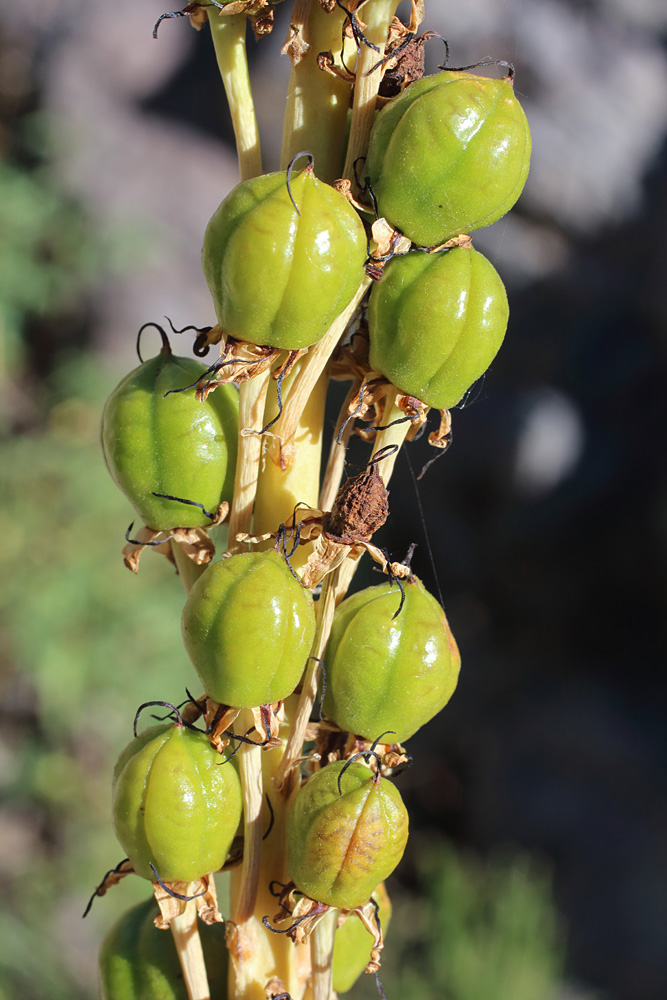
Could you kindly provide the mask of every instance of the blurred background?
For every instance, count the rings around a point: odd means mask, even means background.
[[[667,316],[667,10],[663,0],[428,0],[426,25],[448,37],[454,67],[491,55],[517,63],[516,86],[531,123],[535,153],[526,192],[512,214],[475,238],[507,282],[512,314],[506,344],[488,375],[454,414],[454,445],[415,488],[405,457],[391,486],[393,516],[382,540],[397,558],[416,540],[415,570],[443,600],[464,657],[460,685],[448,709],[410,743],[415,765],[399,781],[412,816],[412,843],[391,888],[396,910],[383,977],[388,1000],[662,1000],[667,994],[667,867],[663,660],[667,486],[663,461]],[[140,880],[127,880],[80,918],[90,891],[121,856],[109,824],[110,773],[140,701],[157,698],[178,701],[191,673],[180,647],[181,585],[163,560],[148,554],[136,579],[123,568],[119,553],[132,512],[107,475],[97,441],[101,407],[116,382],[134,365],[135,332],[147,319],[206,325],[213,318],[198,258],[204,225],[237,177],[230,127],[206,27],[197,34],[185,20],[165,21],[155,42],[150,35],[163,0],[46,0],[0,7],[0,647],[0,880],[0,999],[82,1000],[96,996],[96,954],[101,936],[121,911],[148,894]],[[288,64],[280,55],[290,4],[283,4],[272,36],[249,47],[267,169],[277,168]],[[408,452],[415,472],[430,457],[420,441]],[[443,56],[439,42],[428,51],[432,70]],[[351,995],[376,996],[372,981]],[[366,567],[357,585],[378,580]]]

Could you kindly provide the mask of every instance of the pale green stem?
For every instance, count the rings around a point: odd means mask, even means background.
[[[261,819],[263,799],[262,780],[262,747],[242,743],[237,755],[243,795],[243,815],[244,845],[241,878],[241,889],[235,901],[232,918],[236,924],[244,924],[253,914],[258,885],[261,859],[262,827]],[[254,726],[254,719],[250,710],[244,710],[240,715],[236,724],[241,732],[246,732]]]
[[[210,995],[202,948],[197,925],[198,918],[196,905],[194,901],[190,901],[186,905],[184,912],[171,920],[170,927],[178,955],[189,1000],[210,1000]]]
[[[297,0],[292,14],[290,31],[296,31],[288,50],[293,61],[288,89],[281,161],[284,170],[293,156],[306,148],[314,155],[316,176],[329,183],[342,175],[351,84],[319,68],[317,58],[320,53],[331,52],[338,66],[341,66],[340,52],[342,39],[342,26],[346,15],[338,8],[327,14],[316,0]]]
[[[352,180],[354,176],[354,165],[357,159],[366,155],[374,118],[378,90],[383,76],[383,67],[379,66],[369,75],[369,71],[380,62],[383,58],[390,25],[400,0],[367,0],[358,11],[360,17],[367,24],[363,35],[380,49],[379,53],[368,46],[362,44],[356,68],[356,78],[350,135],[343,176]]]
[[[232,119],[237,148],[241,181],[257,176],[262,173],[260,142],[249,76],[246,49],[246,14],[221,14],[211,5],[208,10],[211,35]]]
[[[276,784],[279,788],[286,789],[290,788],[289,775],[301,755],[311,711],[316,699],[320,675],[320,665],[318,660],[322,658],[328,639],[335,609],[338,592],[339,569],[335,569],[324,578],[320,597],[316,607],[316,632],[311,651],[313,657],[309,661],[302,680],[302,688],[296,713],[276,780]]]
[[[172,540],[171,547],[182,584],[187,595],[196,581],[206,569],[206,565],[199,565],[187,556],[181,546]]]
[[[232,506],[229,521],[228,552],[235,553],[242,551],[244,546],[236,540],[237,533],[249,533],[252,525],[252,518],[261,458],[262,439],[258,432],[262,429],[264,416],[266,397],[270,375],[269,370],[241,384],[239,396],[239,443]]]
[[[333,957],[334,939],[339,911],[335,908],[331,908],[321,919],[314,928],[311,937],[312,987],[312,1000],[331,1000],[333,985]]]

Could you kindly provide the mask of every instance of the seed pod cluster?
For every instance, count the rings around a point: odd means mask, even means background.
[[[279,898],[294,926],[274,929],[290,934],[329,907],[344,911],[335,941],[332,984],[339,993],[349,990],[364,967],[375,968],[391,909],[383,884],[403,856],[408,836],[408,813],[387,771],[403,753],[401,746],[449,702],[457,683],[461,659],[444,610],[407,566],[389,567],[390,580],[343,599],[342,574],[326,578],[317,604],[289,560],[303,540],[330,573],[365,547],[379,559],[370,537],[387,519],[389,494],[380,469],[388,450],[377,445],[368,471],[346,481],[329,510],[309,510],[266,533],[249,523],[229,538],[229,551],[185,580],[188,591],[182,617],[182,639],[204,693],[166,723],[137,734],[120,755],[114,774],[112,811],[116,834],[135,872],[184,904],[193,902],[177,889],[231,866],[244,851],[241,879],[260,870],[268,889],[288,876]],[[515,203],[527,179],[531,135],[511,82],[455,70],[413,81],[376,116],[365,166],[379,214],[414,245],[409,253],[380,262],[368,300],[368,352],[349,378],[398,391],[425,407],[453,408],[490,364],[503,341],[508,319],[507,297],[499,275],[465,235],[498,219]],[[370,234],[360,204],[317,178],[311,156],[306,168],[259,175],[240,183],[217,208],[204,235],[202,265],[218,326],[198,332],[208,346],[221,342],[222,359],[245,392],[256,361],[267,362],[278,383],[293,364],[303,364],[301,375],[318,352],[302,357],[347,309],[365,279]],[[258,429],[239,426],[237,388],[209,384],[195,392],[207,370],[198,360],[175,357],[166,343],[159,355],[133,370],[112,393],[103,412],[102,439],[108,469],[148,528],[157,533],[187,529],[205,537],[214,511],[235,503],[234,484],[277,475],[270,454],[259,449],[258,467],[249,468],[247,441]],[[100,958],[103,1000],[180,1000],[191,992],[177,981],[178,964],[171,942],[152,926],[152,903],[128,911],[106,940]],[[260,844],[257,754],[280,745],[290,766],[280,780],[261,789],[280,815]],[[323,666],[322,718],[307,730],[318,751],[304,751],[299,726],[307,727],[319,667]],[[267,730],[258,740],[226,727],[239,716]],[[224,997],[219,960],[210,959],[210,995]],[[264,3],[256,0],[233,11],[252,14],[256,30]],[[243,548],[253,527],[255,545],[276,538],[275,548]],[[305,981],[298,982],[281,995],[303,1000]],[[240,954],[233,917],[229,932],[233,960]],[[260,996],[273,988],[258,979],[249,991]],[[335,8],[336,4],[313,4],[319,18]],[[225,1],[207,16],[224,17]],[[347,334],[365,335],[361,320]],[[281,724],[292,725],[287,748]]]

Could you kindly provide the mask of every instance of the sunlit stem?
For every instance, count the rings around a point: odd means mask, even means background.
[[[279,460],[283,468],[287,468],[294,459],[295,449],[295,437],[303,411],[314,388],[345,331],[359,304],[370,284],[370,278],[364,278],[354,296],[345,310],[338,316],[322,339],[310,350],[286,401],[281,418],[273,429],[280,442]],[[274,451],[274,461],[277,456]]]
[[[210,5],[208,11],[210,28],[218,65],[223,83],[231,115],[236,142],[241,180],[246,180],[262,173],[260,142],[249,76],[246,49],[246,14],[223,14]]]
[[[358,388],[353,386],[349,391],[341,408],[333,434],[329,455],[319,499],[319,506],[321,510],[328,511],[332,509],[334,500],[342,479],[345,464],[346,450],[353,430],[354,420],[348,420],[349,414],[349,407],[354,399],[358,397]],[[347,419],[347,425],[343,427]]]
[[[180,546],[172,540],[171,547],[181,581],[187,595],[196,581],[206,568],[206,565],[199,565],[189,558]]]
[[[290,33],[286,45],[292,61],[286,108],[281,163],[284,170],[295,154],[306,148],[313,153],[317,177],[329,183],[342,175],[351,84],[319,68],[317,58],[321,52],[331,52],[337,65],[341,66],[342,25],[346,15],[338,8],[327,14],[316,0],[296,0],[290,22]]]
[[[270,375],[268,370],[241,384],[239,398],[239,444],[232,505],[229,521],[228,552],[235,553],[242,551],[243,545],[236,541],[236,533],[250,533],[261,458],[262,439],[258,432],[263,426],[265,403]]]
[[[294,436],[295,461],[284,471],[279,464],[280,450],[275,440],[270,437],[271,431],[267,432],[268,444],[260,470],[253,522],[253,530],[256,535],[274,531],[280,523],[289,521],[297,503],[317,508],[320,476],[322,441],[325,402],[328,385],[328,374],[325,368],[308,398]],[[265,423],[269,422],[278,412],[275,389],[273,385],[269,391],[265,413]],[[292,566],[297,570],[306,559],[311,546],[305,545],[299,548],[291,560]],[[288,397],[299,369],[283,385],[283,394]],[[273,542],[267,542],[264,547],[269,547]],[[302,514],[308,515],[305,508]]]
[[[316,925],[311,936],[312,990],[312,1000],[331,1000],[333,985],[333,958],[334,938],[339,910],[331,908]]]
[[[383,67],[379,66],[369,75],[369,71],[383,59],[390,25],[400,0],[366,0],[359,10],[359,16],[366,22],[365,37],[379,48],[379,52],[366,45],[362,44],[356,68],[356,77],[350,134],[343,176],[353,180],[354,172],[354,165],[357,159],[366,155],[374,117],[378,90],[383,76]]]
[[[286,828],[290,801],[275,793],[273,779],[282,759],[282,748],[278,747],[261,755],[265,799],[262,812],[262,827],[264,839],[261,844],[260,880],[253,915],[243,922],[228,926],[230,969],[228,1000],[266,1000],[265,986],[269,980],[275,977],[282,981],[293,1000],[301,1000],[310,972],[310,956],[308,945],[295,945],[285,934],[271,934],[262,924],[262,916],[272,917],[276,910],[276,900],[270,893],[271,880],[287,883]],[[243,873],[240,867],[231,871],[231,894],[233,911],[243,888]],[[271,812],[266,803],[266,795],[270,800],[273,813],[273,824],[271,827]]]
[[[262,747],[242,743],[237,755],[243,798],[243,819],[244,845],[241,878],[241,890],[234,902],[233,919],[237,924],[242,924],[252,916],[256,900],[261,860],[263,791],[262,784]],[[237,721],[240,732],[245,732],[254,726],[253,714],[248,710],[243,710]]]
[[[176,948],[189,1000],[210,1000],[210,994],[200,938],[197,923],[197,910],[195,901],[191,901],[186,904],[184,912],[171,920],[170,927]]]
[[[338,580],[340,571],[336,569],[324,578],[321,594],[316,607],[316,632],[311,652],[314,658],[310,659],[302,680],[302,688],[297,708],[281,765],[276,778],[276,786],[286,790],[291,786],[287,778],[301,754],[308,724],[317,693],[321,670],[318,661],[322,657],[329,636],[339,590]]]

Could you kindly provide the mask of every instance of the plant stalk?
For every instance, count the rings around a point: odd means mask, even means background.
[[[270,376],[268,370],[241,384],[239,403],[239,443],[232,505],[229,522],[228,552],[234,554],[243,550],[243,544],[236,541],[236,533],[249,533],[252,525],[252,518],[261,458],[262,439],[259,433],[263,426],[265,403]]]
[[[333,959],[334,939],[339,911],[335,908],[331,908],[316,925],[311,936],[312,990],[312,1000],[331,1000],[333,985]]]
[[[257,176],[262,173],[260,141],[249,76],[246,49],[246,14],[225,14],[210,6],[208,10],[210,28],[216,56],[231,115],[236,142],[241,181]]]
[[[171,920],[170,926],[184,978],[189,1000],[210,1000],[210,995],[202,948],[197,925],[198,918],[196,905],[194,901],[190,901],[186,905],[184,912]]]
[[[288,89],[281,159],[282,170],[286,168],[293,156],[307,147],[314,156],[316,173],[319,178],[329,183],[341,176],[344,158],[348,108],[351,84],[319,68],[317,58],[320,53],[330,52],[337,66],[341,66],[342,25],[346,15],[338,7],[330,13],[325,12],[316,0],[296,0],[290,22],[290,32],[285,47],[291,56],[292,66]]]
[[[399,0],[366,0],[361,9],[361,16],[366,22],[364,36],[378,47],[379,52],[362,43],[357,63],[351,127],[343,176],[354,181],[354,165],[357,159],[366,155],[374,118],[378,90],[383,77],[384,67],[379,66],[371,73],[370,71],[383,59],[390,25],[398,6]]]

